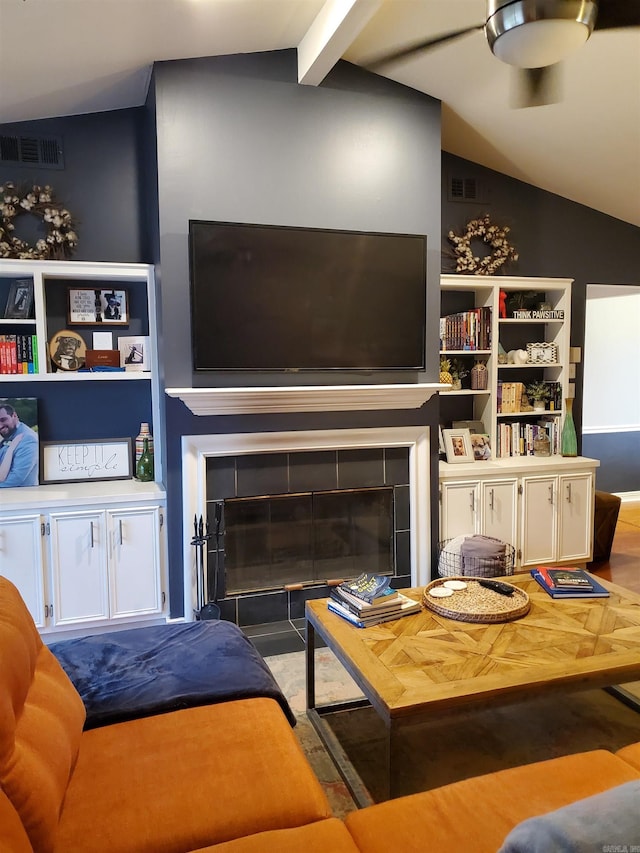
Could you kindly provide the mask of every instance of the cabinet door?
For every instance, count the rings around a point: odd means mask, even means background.
[[[0,518],[0,574],[9,579],[18,589],[37,626],[42,629],[45,625],[44,600],[44,550],[42,544],[42,519],[39,514]]]
[[[560,475],[558,493],[559,513],[558,560],[588,561],[592,554],[593,528],[593,475],[589,473],[570,475]]]
[[[478,481],[461,481],[459,482],[442,482],[441,525],[441,539],[445,540],[466,534],[480,533],[480,522],[479,501],[480,489]]]
[[[158,613],[162,611],[160,538],[161,532],[161,511],[159,507],[154,506],[108,511],[109,536],[111,541],[109,575],[111,618],[121,618],[144,614]]]
[[[522,566],[554,561],[556,552],[557,530],[557,496],[558,478],[552,475],[545,477],[524,477],[522,481],[523,490],[521,536],[521,562]]]
[[[481,531],[484,535],[493,537],[511,545],[516,549],[518,548],[517,533],[517,478],[505,480],[494,480],[482,482],[482,498],[481,502],[482,512]]]
[[[105,514],[101,511],[87,511],[85,512],[55,513],[51,515],[51,545],[53,600],[53,619],[56,626],[108,618],[107,552]]]

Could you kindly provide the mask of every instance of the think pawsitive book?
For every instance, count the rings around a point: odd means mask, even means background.
[[[368,603],[376,602],[382,598],[387,599],[397,594],[396,591],[390,588],[390,577],[384,575],[380,575],[369,573],[362,573],[353,580],[343,582],[339,587],[347,592]]]

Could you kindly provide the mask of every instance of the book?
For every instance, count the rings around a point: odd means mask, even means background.
[[[592,589],[577,587],[562,588],[549,586],[542,572],[537,569],[532,569],[530,573],[534,579],[553,599],[590,598],[602,598],[611,596],[609,591],[592,578]]]
[[[401,604],[399,608],[391,612],[381,613],[376,613],[366,616],[360,616],[353,613],[333,598],[329,598],[327,604],[328,610],[348,621],[355,626],[361,628],[374,626],[384,622],[393,621],[408,615],[412,615],[421,611],[421,607],[420,603],[399,593]]]
[[[380,610],[399,606],[400,600],[396,590],[389,587],[387,590],[388,594],[385,594],[375,601],[371,603],[365,601],[352,594],[348,591],[337,586],[332,588],[330,595],[342,603],[347,603],[355,608],[357,612],[380,612]]]
[[[353,580],[343,582],[338,588],[343,590],[370,604],[382,598],[391,596],[398,593],[394,590],[390,589],[390,576],[378,575],[370,573],[362,573]]]
[[[582,569],[558,569],[550,567],[543,567],[546,569],[545,578],[548,577],[552,585],[557,588],[576,588],[588,589],[593,587],[593,581],[590,575]]]

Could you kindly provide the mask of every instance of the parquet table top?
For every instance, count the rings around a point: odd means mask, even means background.
[[[525,616],[510,622],[494,624],[469,623],[448,619],[425,609],[419,614],[365,629],[356,628],[327,609],[327,598],[307,603],[307,621],[324,639],[382,717],[388,720],[505,700],[516,701],[533,693],[607,686],[640,679],[640,595],[602,580],[611,593],[610,598],[553,600],[527,573],[503,579],[528,592],[532,607]],[[420,601],[423,587],[402,592]]]

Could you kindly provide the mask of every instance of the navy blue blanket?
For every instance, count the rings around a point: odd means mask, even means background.
[[[277,700],[291,725],[295,726],[295,718],[287,701],[264,660],[239,627],[226,621],[204,621],[191,623],[151,626],[56,642],[49,646],[80,694],[87,712],[86,729],[144,716],[200,705],[247,698],[268,697]]]

